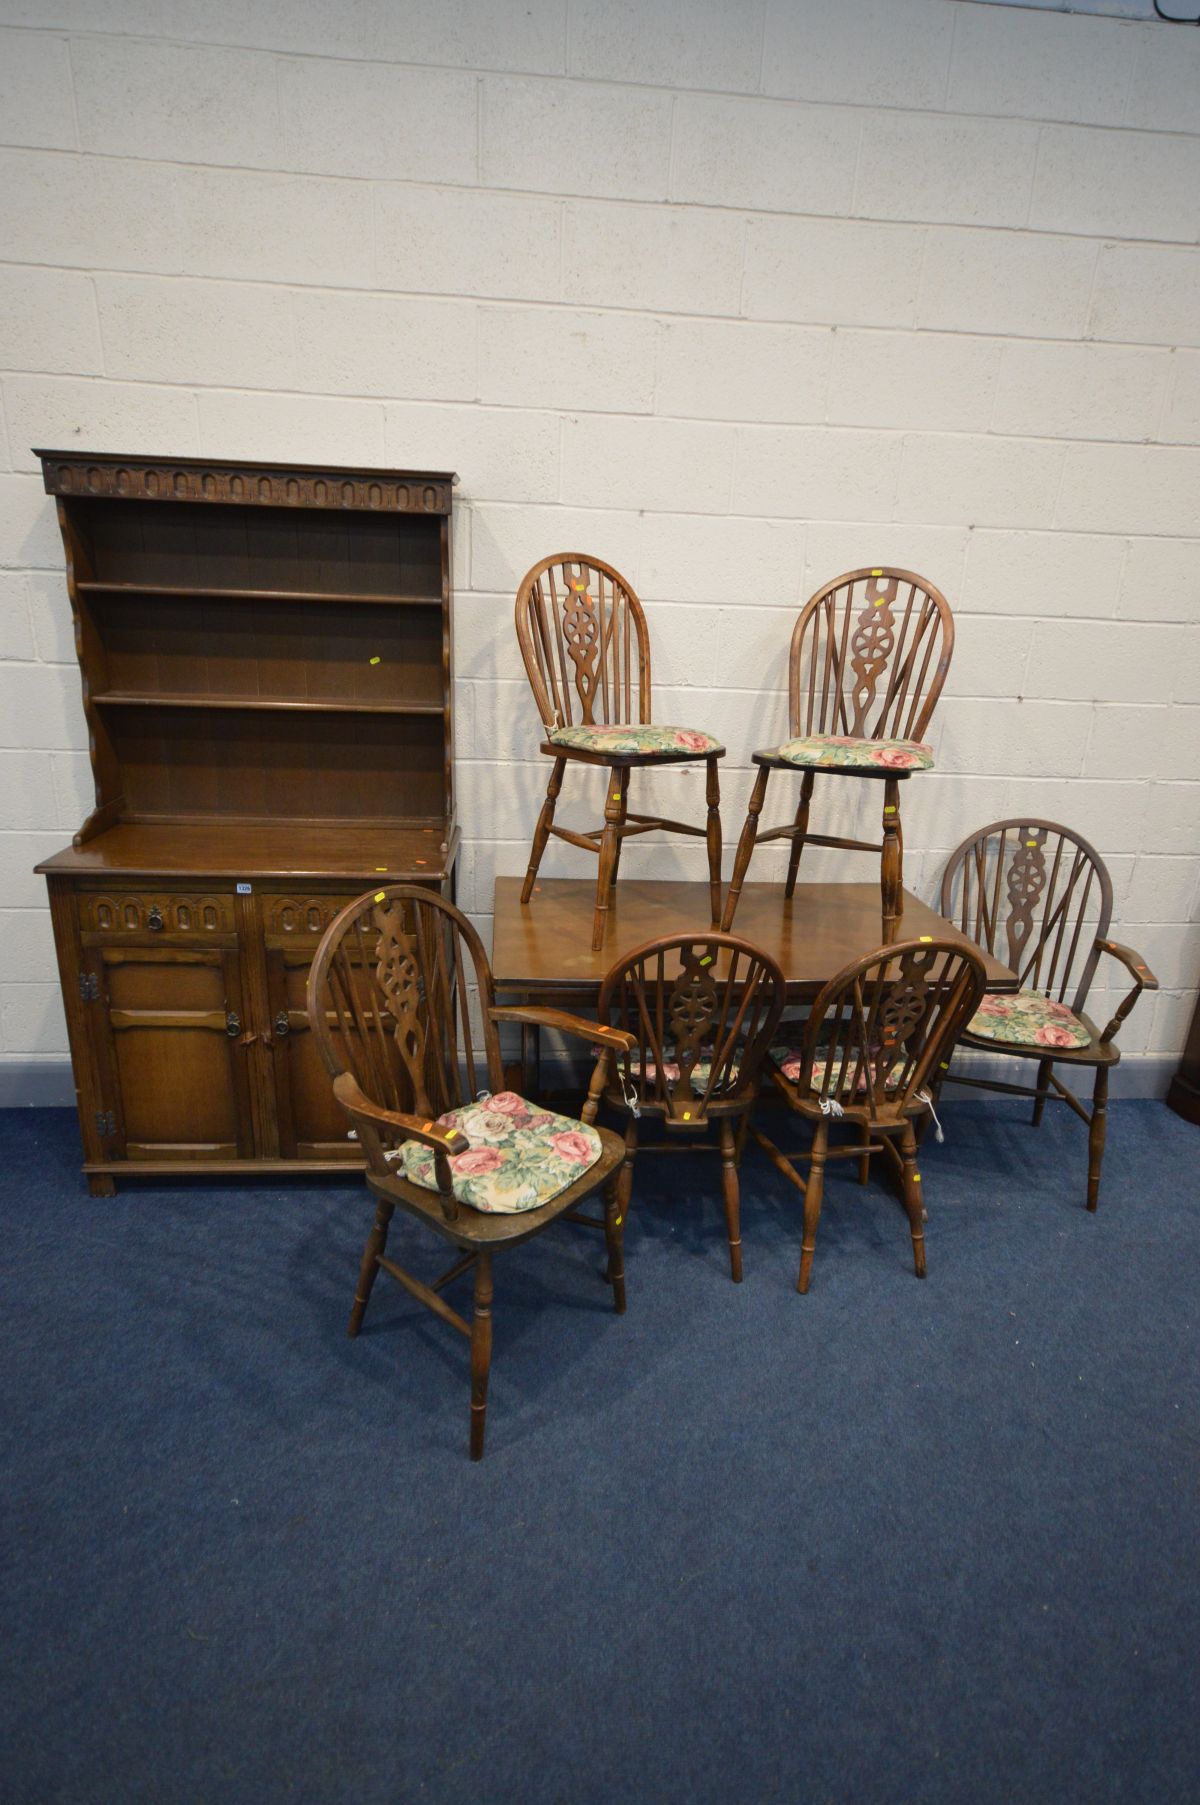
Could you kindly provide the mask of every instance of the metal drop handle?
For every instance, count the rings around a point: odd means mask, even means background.
[[[149,910],[147,926],[152,931],[159,932],[163,931],[165,925],[159,905],[155,904]]]
[[[240,1018],[236,1012],[230,1011],[226,1016],[225,1029],[227,1036],[233,1040],[241,1034],[241,1025]]]

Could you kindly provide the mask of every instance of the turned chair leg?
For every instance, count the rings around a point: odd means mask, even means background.
[[[740,1169],[749,1130],[753,1104],[743,1112],[739,1120],[735,1136],[735,1165]]]
[[[524,904],[528,902],[532,893],[540,864],[549,838],[557,800],[561,790],[566,758],[555,758],[545,798],[535,829],[529,862],[521,893],[520,902]]]
[[[816,774],[810,770],[803,773],[800,798],[796,813],[784,896],[790,900],[794,895],[798,871],[807,833],[811,798]]]
[[[859,1185],[865,1186],[869,1182],[871,1156],[869,1152],[865,1152],[860,1155],[858,1166]],[[869,1146],[871,1138],[871,1125],[869,1120],[864,1120],[860,1125],[860,1142],[865,1147]]]
[[[1053,1061],[1049,1059],[1039,1061],[1036,1082],[1036,1096],[1033,1107],[1032,1124],[1035,1128],[1040,1125],[1049,1091]]]
[[[1106,1122],[1109,1073],[1107,1066],[1098,1066],[1096,1073],[1091,1121],[1089,1131],[1089,1158],[1087,1207],[1090,1212],[1095,1212],[1098,1206],[1100,1178],[1106,1138]]]
[[[899,780],[890,777],[884,780],[883,841],[881,852],[882,941],[885,946],[894,941],[902,908],[902,843],[899,798],[900,790]]]
[[[470,1340],[471,1358],[470,1458],[480,1461],[484,1450],[488,1384],[492,1346],[492,1330],[491,1309],[493,1297],[492,1256],[488,1250],[480,1249],[475,1266],[474,1303]]]
[[[719,1127],[719,1134],[722,1168],[723,1198],[729,1247],[731,1279],[739,1284],[743,1278],[740,1226],[740,1194],[734,1131],[729,1117],[721,1117]]]
[[[348,1325],[348,1335],[355,1338],[359,1332],[378,1269],[378,1258],[385,1250],[389,1226],[395,1206],[383,1200],[378,1200],[374,1225],[368,1238],[363,1254],[355,1297]]]
[[[637,1119],[630,1115],[625,1130],[625,1157],[605,1198],[605,1216],[609,1258],[606,1276],[613,1287],[615,1310],[624,1314],[626,1307],[625,1280],[623,1258],[623,1236],[633,1190],[633,1171],[638,1139]]]
[[[603,944],[619,852],[621,829],[625,825],[629,767],[611,767],[606,792],[604,814],[605,824],[599,851],[599,861],[592,941],[592,951],[598,951]]]
[[[909,1219],[916,1277],[923,1279],[927,1276],[923,1227],[924,1215],[920,1176],[916,1164],[917,1152],[915,1134],[911,1120],[906,1120],[901,1136],[902,1184],[904,1205]]]
[[[623,1226],[625,1217],[620,1195],[622,1167],[605,1188],[604,1199],[604,1212],[606,1243],[608,1256],[605,1277],[612,1287],[614,1307],[617,1313],[626,1313],[625,1281],[623,1255]]]
[[[802,1250],[797,1286],[798,1292],[807,1293],[810,1285],[816,1234],[821,1209],[828,1134],[828,1124],[823,1118],[816,1126],[812,1145],[809,1174],[804,1189]]]
[[[718,760],[716,756],[706,758],[706,787],[707,815],[706,834],[710,890],[710,924],[715,928],[720,924],[722,907],[721,867],[722,846],[721,823],[719,810],[720,794]]]
[[[762,810],[770,772],[769,766],[761,765],[749,800],[747,816],[738,845],[721,927],[725,933],[731,930],[742,887],[756,841],[758,820]]]

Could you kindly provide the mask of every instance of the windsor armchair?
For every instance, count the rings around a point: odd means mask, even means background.
[[[1019,988],[1014,994],[986,996],[962,1038],[963,1047],[1038,1061],[1034,1086],[948,1072],[940,1080],[1034,1098],[1032,1125],[1040,1124],[1047,1100],[1065,1102],[1087,1125],[1089,1135],[1087,1209],[1097,1209],[1105,1139],[1109,1073],[1121,1058],[1114,1038],[1144,989],[1157,990],[1158,982],[1138,954],[1108,937],[1113,903],[1111,878],[1097,851],[1079,835],[1050,821],[1016,818],[995,822],[968,838],[949,858],[942,880],[940,911],[991,953],[1000,955],[1017,972]],[[1101,1031],[1084,1012],[1102,953],[1118,961],[1134,984]],[[1090,1112],[1053,1070],[1060,1063],[1070,1068],[1095,1069]]]
[[[714,1126],[721,1160],[723,1197],[732,1280],[742,1281],[738,1163],[749,1114],[758,1092],[759,1073],[783,1008],[786,981],[777,961],[742,939],[716,933],[656,939],[617,960],[602,982],[597,1012],[600,1021],[626,1030],[634,1042],[610,1063],[603,1101],[626,1117],[624,1161],[617,1189],[617,1215],[628,1215],[640,1118],[656,1119],[671,1138],[653,1150],[696,1151],[712,1144],[693,1138]],[[584,1121],[594,1120],[599,1098],[585,1107]]]
[[[758,770],[736,856],[722,922],[723,930],[730,930],[755,845],[782,839],[792,842],[784,896],[792,898],[805,843],[881,853],[882,939],[892,941],[902,909],[902,836],[899,783],[916,771],[932,768],[932,751],[922,740],[944,684],[953,649],[954,623],[946,599],[924,579],[906,570],[878,567],[847,572],[816,593],[803,608],[793,632],[789,660],[789,715],[792,738],[777,748],[753,753]],[[807,823],[817,773],[882,780],[882,843],[811,833]],[[800,797],[793,821],[761,832],[758,826],[771,772],[802,770]]]
[[[515,601],[518,642],[546,736],[539,750],[554,761],[536,828],[520,901],[528,904],[550,835],[599,856],[591,950],[601,948],[625,839],[661,829],[707,840],[712,925],[718,925],[721,906],[721,836],[718,762],[725,749],[713,735],[699,730],[651,723],[651,648],[644,611],[633,589],[610,564],[577,553],[559,553],[540,561],[524,576]],[[705,760],[707,817],[704,827],[628,810],[630,770],[695,762]],[[554,815],[568,761],[609,768],[603,826],[579,832],[555,825]]]
[[[332,921],[318,948],[308,979],[307,1012],[320,1054],[366,1155],[368,1186],[377,1199],[375,1221],[364,1250],[348,1333],[357,1336],[378,1270],[385,1270],[436,1315],[469,1339],[471,1376],[470,1453],[477,1460],[483,1451],[492,1338],[493,1255],[527,1239],[563,1216],[605,1230],[615,1308],[624,1310],[623,1237],[613,1180],[626,1150],[615,1133],[544,1110],[504,1088],[497,1024],[532,1021],[578,1036],[598,1051],[590,1092],[599,1098],[613,1053],[633,1044],[630,1035],[553,1010],[495,1006],[489,962],[475,929],[454,906],[423,887],[394,884],[349,903]],[[460,1251],[449,1269],[427,1285],[386,1256],[389,1224],[398,1206]],[[473,1314],[470,1323],[443,1300],[442,1289],[473,1268]],[[604,1221],[575,1210],[580,1201],[604,1188]],[[471,991],[476,992],[481,1034],[472,1027]]]
[[[757,1127],[749,1130],[776,1166],[804,1195],[802,1250],[797,1289],[803,1294],[809,1289],[827,1160],[838,1157],[858,1158],[860,1183],[867,1183],[871,1155],[883,1150],[897,1173],[910,1228],[916,1277],[925,1278],[924,1215],[915,1126],[933,1110],[935,1075],[982,998],[987,975],[978,953],[948,939],[923,937],[885,947],[847,965],[820,992],[797,1045],[779,1044],[770,1053],[773,1079],[794,1112],[815,1124],[808,1154],[784,1154]],[[830,1147],[830,1127],[843,1120],[857,1129],[856,1144]],[[797,1157],[810,1161],[807,1183],[800,1178],[792,1162]]]

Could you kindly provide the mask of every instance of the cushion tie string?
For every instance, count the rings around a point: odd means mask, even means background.
[[[822,1115],[827,1117],[842,1118],[844,1114],[843,1105],[834,1097],[821,1097],[820,1102],[820,1108]]]
[[[945,1138],[943,1130],[934,1105],[932,1093],[927,1090],[918,1094],[918,1100],[927,1104],[935,1124],[935,1141],[939,1144],[944,1143]]]

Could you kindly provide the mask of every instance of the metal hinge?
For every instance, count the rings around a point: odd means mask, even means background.
[[[79,991],[82,1001],[90,1001],[97,1000],[99,996],[99,974],[81,972],[79,976]]]
[[[105,1111],[96,1112],[96,1123],[99,1134],[103,1137],[116,1135],[117,1128],[115,1112],[111,1110]]]

